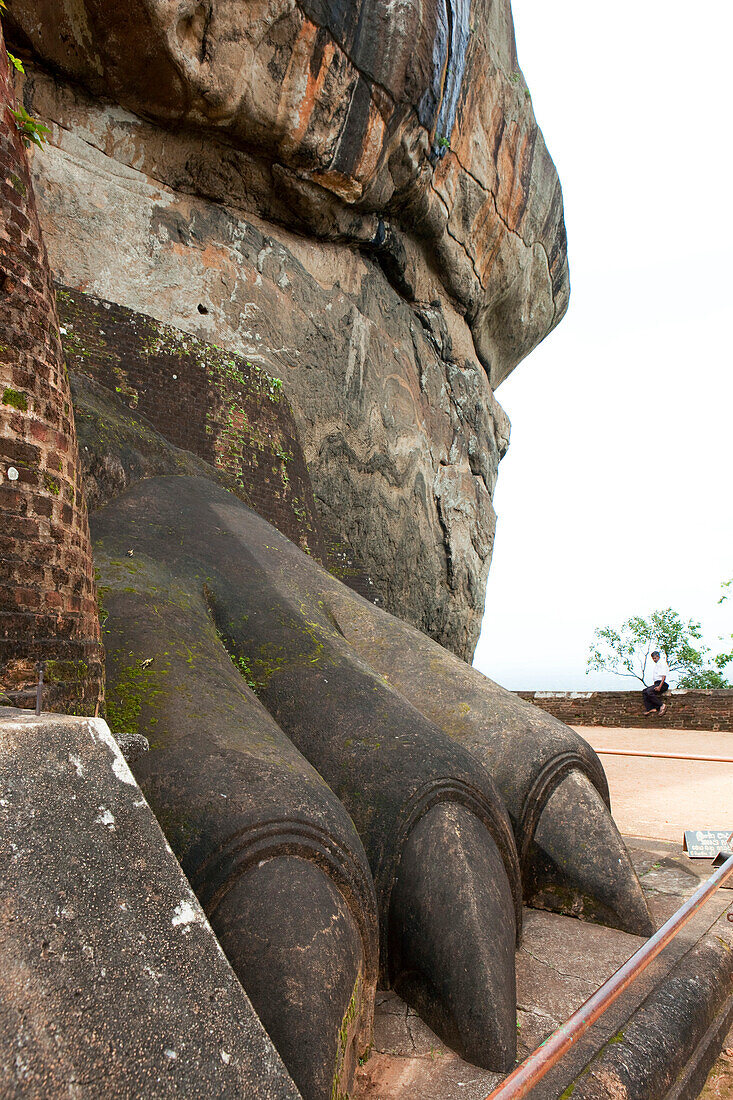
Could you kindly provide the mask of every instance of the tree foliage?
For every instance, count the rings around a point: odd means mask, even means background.
[[[733,662],[733,647],[730,651],[720,653],[714,658],[714,662],[717,668],[721,671]],[[720,605],[728,601],[730,592],[729,594],[729,590],[733,590],[733,578],[721,583],[722,594],[718,602]],[[733,642],[733,632],[727,637],[726,642]]]
[[[28,113],[23,104],[19,104],[17,109],[8,108],[14,120],[16,128],[19,132],[24,145],[29,148],[33,143],[42,149],[47,140],[47,136],[50,132],[49,128]],[[6,49],[7,56],[10,64],[19,72],[25,76],[25,70],[21,60]],[[0,0],[0,12],[8,10],[5,0]]]
[[[652,612],[648,617],[632,616],[619,627],[608,626],[596,629],[589,653],[586,672],[605,671],[637,679],[643,684],[653,681],[654,662],[650,658],[654,649],[659,649],[666,658],[671,674],[677,676],[677,687],[690,688],[730,687],[722,671],[733,659],[733,652],[713,655],[709,647],[703,644],[701,624],[692,619],[685,622],[672,608]]]

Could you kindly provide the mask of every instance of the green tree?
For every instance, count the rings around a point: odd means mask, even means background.
[[[730,651],[717,654],[714,659],[714,663],[719,671],[721,671],[733,662],[733,648]],[[733,588],[733,578],[721,583],[722,593],[717,603],[724,604],[729,598],[729,590]],[[726,640],[733,642],[733,633],[731,633]]]
[[[664,653],[671,673],[677,677],[677,686],[685,688],[713,688],[730,686],[723,674],[723,669],[733,658],[733,653],[713,655],[711,649],[702,643],[701,624],[691,619],[686,622],[681,619],[678,612],[670,608],[652,612],[648,617],[632,616],[619,627],[608,626],[596,629],[588,657],[586,673],[593,671],[608,671],[618,675],[637,679],[644,685],[652,676],[653,664],[650,654],[656,647]]]

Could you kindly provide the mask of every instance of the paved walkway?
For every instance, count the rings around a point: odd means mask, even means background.
[[[674,842],[681,845],[685,828],[702,827],[733,830],[733,764],[611,755],[605,755],[602,750],[609,749],[722,757],[733,761],[733,733],[652,729],[632,729],[597,727],[574,727],[599,753],[609,781],[613,816],[622,834]]]
[[[574,727],[600,753],[610,786],[613,814],[621,832],[627,836],[661,839],[681,844],[684,828],[693,826],[733,829],[733,764],[604,755],[602,749],[626,750],[733,758],[733,734],[708,731],[590,727]],[[733,1100],[733,1033],[732,1029],[700,1095],[700,1100]]]

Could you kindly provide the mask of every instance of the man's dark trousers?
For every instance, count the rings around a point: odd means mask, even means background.
[[[653,686],[648,686],[643,689],[642,693],[645,710],[648,712],[652,710],[658,710],[662,707],[663,700],[662,696],[668,689],[668,685],[665,680],[663,684],[661,680],[657,680]],[[661,682],[661,690],[657,692],[656,688]]]

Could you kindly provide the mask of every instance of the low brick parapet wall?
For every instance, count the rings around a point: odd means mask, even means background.
[[[645,717],[640,690],[634,691],[543,692],[519,691],[517,695],[534,704],[570,725],[620,727],[633,727],[712,730],[733,732],[733,689],[687,690],[671,690],[665,694],[667,710],[664,716]]]

